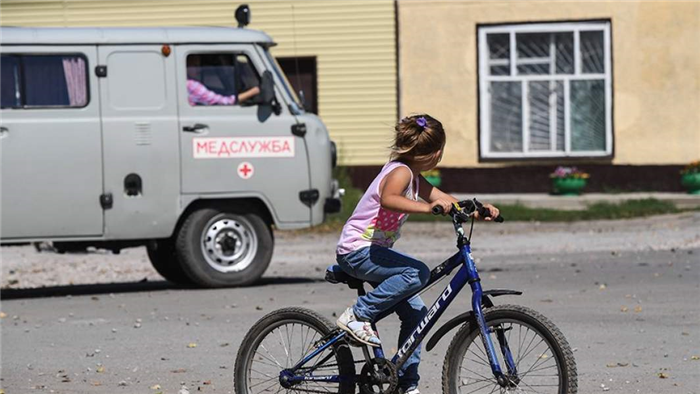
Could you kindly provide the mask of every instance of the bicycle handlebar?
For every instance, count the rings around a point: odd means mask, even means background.
[[[444,208],[441,206],[437,205],[433,207],[432,208],[432,214],[435,215],[440,215],[444,213]]]
[[[475,199],[473,200],[466,200],[458,202],[458,205],[462,208],[466,208],[465,210],[467,215],[471,215],[474,211],[478,211],[479,215],[483,218],[490,217],[490,212],[487,208],[483,207],[482,203]],[[432,215],[440,215],[444,213],[444,210],[442,206],[434,206],[432,209]],[[454,216],[459,214],[455,207],[453,206],[448,214],[454,217]],[[500,215],[494,219],[495,222],[500,223],[504,222],[504,218]]]

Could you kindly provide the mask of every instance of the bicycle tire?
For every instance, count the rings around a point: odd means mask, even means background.
[[[294,307],[277,310],[270,313],[259,320],[249,331],[244,338],[236,358],[234,374],[234,385],[236,394],[251,394],[251,378],[252,360],[258,348],[270,333],[286,324],[296,324],[312,328],[318,333],[319,337],[323,337],[330,333],[335,327],[327,319],[315,312],[307,309]],[[335,357],[332,357],[330,361],[336,365],[340,376],[349,377],[338,383],[336,391],[327,391],[330,387],[324,387],[324,390],[318,392],[336,392],[340,394],[355,394],[355,366],[352,353],[346,344],[336,344],[330,348]],[[299,385],[290,390],[280,392],[305,392]],[[294,359],[284,365],[285,369],[300,360]],[[274,392],[280,387],[279,383],[275,387]],[[313,388],[309,388],[310,392],[315,392]],[[283,364],[274,359],[278,365]],[[271,373],[265,376],[272,376]]]
[[[559,376],[557,394],[577,394],[577,377],[576,364],[571,348],[562,333],[549,319],[537,312],[525,307],[513,305],[501,305],[483,310],[487,327],[508,323],[517,323],[529,328],[543,339],[555,358],[557,369]],[[482,340],[474,341],[480,334],[476,320],[473,318],[462,326],[450,343],[445,358],[442,375],[443,394],[460,394],[459,386],[473,384],[473,388],[478,384],[478,380],[465,383],[459,379],[461,369],[471,370],[461,366],[473,342],[480,351],[483,347]],[[487,370],[489,375],[474,373],[485,378],[492,377],[490,369]],[[537,359],[544,359],[548,357],[545,350]],[[484,392],[488,393],[494,385],[488,385]],[[498,342],[494,340],[494,346],[499,349]],[[491,392],[504,392],[498,387],[494,387],[499,390]],[[467,388],[466,392],[476,392]],[[524,388],[528,387],[521,381]],[[506,367],[501,363],[502,369]],[[508,345],[512,345],[511,339]],[[519,357],[515,353],[514,358]]]

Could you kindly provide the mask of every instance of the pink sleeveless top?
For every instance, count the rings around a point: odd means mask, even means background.
[[[410,169],[406,164],[392,160],[385,165],[364,194],[353,213],[344,226],[336,250],[336,254],[346,254],[367,246],[374,245],[385,247],[391,247],[399,239],[401,227],[407,218],[408,214],[394,212],[381,207],[379,191],[380,185],[385,176],[398,167],[402,166]],[[405,197],[417,202],[418,196],[418,179],[414,179],[412,171],[411,180],[405,192]]]

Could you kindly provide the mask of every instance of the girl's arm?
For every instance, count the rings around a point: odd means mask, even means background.
[[[386,209],[396,212],[405,213],[431,213],[433,205],[442,205],[446,213],[450,210],[451,201],[439,200],[428,203],[424,202],[411,200],[405,197],[405,192],[411,181],[411,172],[408,168],[402,167],[398,167],[390,172],[384,179],[380,185],[379,193],[381,206]]]
[[[431,203],[441,201],[447,201],[450,205],[459,201],[449,194],[442,191],[428,182],[421,174],[419,180],[420,184],[419,195],[422,199]],[[485,218],[484,220],[489,221],[498,216],[499,212],[498,208],[490,204],[484,204],[485,208],[489,209],[490,217]],[[482,219],[477,211],[475,214],[477,220]],[[444,208],[446,213],[450,209],[449,205]]]
[[[422,175],[419,175],[419,195],[424,201],[431,202],[441,200],[449,201],[451,203],[458,202],[458,200],[449,194],[442,191],[428,182]]]

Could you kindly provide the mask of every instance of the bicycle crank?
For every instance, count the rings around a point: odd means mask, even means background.
[[[395,365],[386,359],[380,358],[375,358],[366,362],[361,371],[359,385],[361,394],[394,394],[398,384],[398,374]]]

